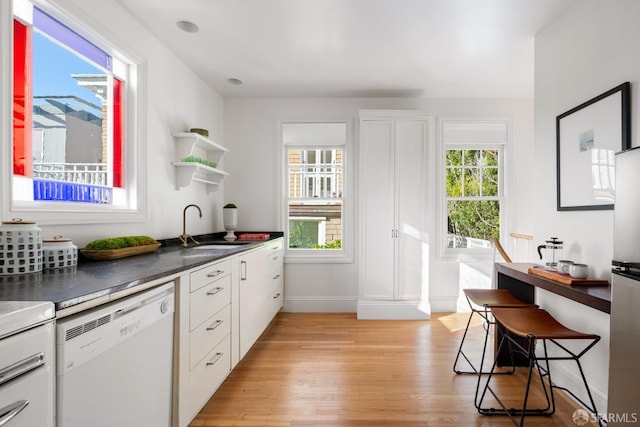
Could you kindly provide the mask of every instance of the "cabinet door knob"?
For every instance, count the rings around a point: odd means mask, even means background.
[[[281,294],[280,293],[276,293],[278,294],[274,295],[273,299],[277,299],[279,298]]]
[[[279,278],[280,278],[280,274],[275,274],[277,275],[273,276],[273,280],[275,280]]]

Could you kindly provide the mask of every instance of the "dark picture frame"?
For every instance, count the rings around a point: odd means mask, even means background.
[[[626,82],[583,103],[556,117],[557,198],[557,211],[610,210],[614,208],[615,182],[615,153],[631,148],[631,118],[630,83]]]

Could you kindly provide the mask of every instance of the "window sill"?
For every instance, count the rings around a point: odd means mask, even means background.
[[[286,255],[284,261],[285,264],[341,264],[352,263],[354,262],[353,257],[346,255],[325,255],[320,254],[316,255]]]

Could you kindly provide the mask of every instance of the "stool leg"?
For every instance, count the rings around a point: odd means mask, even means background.
[[[477,372],[463,351],[463,345],[465,341],[469,328],[472,319],[475,312],[473,308],[468,319],[466,327],[461,341],[459,347],[453,366],[453,370],[456,374],[471,373],[477,373]],[[474,371],[475,372],[469,372],[458,370],[456,368],[461,354],[466,361],[467,361]]]
[[[489,333],[491,326],[497,324],[490,319],[491,313],[489,308],[485,306],[482,311],[474,309],[472,304],[469,300],[469,304],[472,310],[467,322],[466,328],[459,346],[458,351],[453,366],[454,373],[459,374],[472,374],[481,375],[486,373],[483,370],[487,347],[488,343]],[[485,320],[486,326],[481,358],[480,364],[478,368],[476,368],[464,352],[463,346],[467,336],[472,318],[476,313]],[[471,367],[472,371],[463,371],[456,368],[461,355]],[[512,362],[510,371],[500,372],[495,372],[494,375],[507,374],[512,374],[515,370],[515,364],[512,356]]]
[[[574,353],[556,341],[551,339],[553,343],[570,355],[571,356],[564,359],[574,360],[576,363],[586,391],[590,403],[588,404],[575,395],[572,391],[565,387],[553,385],[552,387],[560,389],[571,395],[578,402],[594,414],[598,420],[599,426],[602,426],[602,419],[598,414],[596,406],[582,367],[579,358],[593,347],[600,339],[599,337],[578,354]]]

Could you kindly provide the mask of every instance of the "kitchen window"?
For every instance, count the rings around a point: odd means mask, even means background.
[[[283,123],[281,127],[284,171],[283,223],[285,224],[288,261],[293,259],[306,262],[328,261],[337,262],[349,260],[352,246],[348,184],[350,180],[348,161],[349,157],[349,128],[347,123]]]
[[[1,178],[10,200],[3,199],[3,216],[27,216],[45,223],[80,223],[142,220],[144,215],[142,174],[139,160],[144,152],[143,140],[137,134],[142,106],[140,92],[143,67],[102,38],[86,29],[86,23],[81,24],[68,14],[45,3],[17,0],[13,4],[13,74],[13,95],[12,112],[11,165]]]
[[[474,121],[444,119],[440,121],[441,153],[441,181],[442,203],[440,224],[442,236],[441,243],[442,248],[441,253],[445,255],[455,255],[463,252],[482,254],[492,250],[492,238],[500,238],[505,216],[504,166],[505,152],[509,134],[509,121],[482,120]]]

